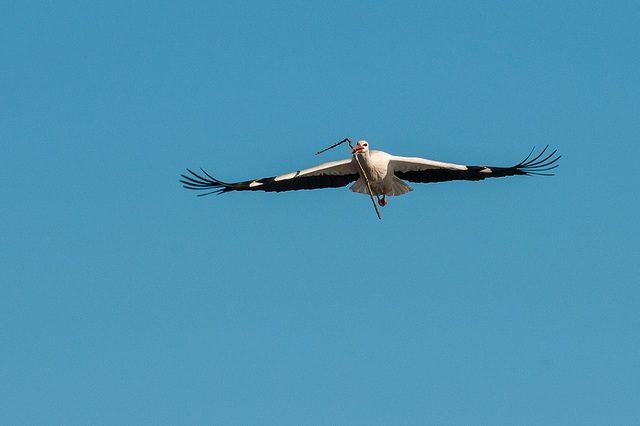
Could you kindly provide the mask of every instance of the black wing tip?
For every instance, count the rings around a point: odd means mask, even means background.
[[[208,190],[209,192],[196,195],[199,197],[214,194],[218,195],[228,191],[229,189],[227,184],[216,179],[209,175],[204,169],[200,169],[206,177],[204,177],[197,173],[187,168],[187,170],[192,176],[181,174],[182,179],[180,181],[186,189],[201,191]]]
[[[526,158],[513,168],[517,170],[522,174],[527,175],[550,176],[555,175],[552,173],[543,173],[553,170],[559,166],[558,162],[563,155],[557,155],[557,149],[545,156],[545,154],[549,148],[549,145],[546,145],[539,154],[532,158],[535,150],[535,146]]]

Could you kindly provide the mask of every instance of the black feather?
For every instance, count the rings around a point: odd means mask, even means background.
[[[232,191],[254,191],[277,192],[308,189],[314,189],[340,187],[344,186],[354,181],[358,178],[358,174],[336,175],[318,175],[295,177],[289,179],[275,180],[276,177],[269,177],[256,180],[233,183],[225,183],[214,178],[202,169],[201,170],[206,177],[200,175],[187,168],[187,170],[192,176],[183,175],[180,181],[185,188],[193,190],[213,190],[204,194],[199,194],[199,196],[214,194],[219,194]]]
[[[438,168],[410,171],[403,172],[395,170],[394,174],[401,179],[411,182],[427,183],[460,180],[476,181],[483,180],[487,178],[520,175],[530,175],[551,176],[554,174],[542,172],[549,171],[558,167],[557,161],[562,157],[560,155],[556,156],[557,149],[545,157],[544,155],[548,148],[548,145],[536,157],[532,158],[535,147],[525,159],[516,165],[511,167],[499,167],[467,166],[467,170],[456,170],[444,168]],[[481,172],[487,168],[491,169],[491,172]]]

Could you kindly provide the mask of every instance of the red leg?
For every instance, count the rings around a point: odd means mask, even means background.
[[[383,194],[381,199],[378,195],[378,204],[382,207],[386,206],[387,204],[386,196],[387,195]]]

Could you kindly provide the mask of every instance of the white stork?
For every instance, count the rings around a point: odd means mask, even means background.
[[[545,156],[546,146],[538,156],[532,157],[533,151],[520,163],[511,167],[468,166],[436,161],[415,157],[394,156],[382,151],[370,150],[368,142],[361,140],[351,150],[353,157],[343,160],[325,163],[306,169],[273,177],[234,183],[225,183],[214,178],[202,169],[203,176],[188,169],[192,176],[182,175],[181,181],[187,189],[209,191],[198,196],[235,191],[261,191],[272,192],[339,187],[345,186],[355,181],[350,190],[357,193],[370,194],[365,178],[361,175],[363,170],[370,184],[372,195],[377,196],[380,207],[387,204],[386,196],[398,196],[413,190],[405,181],[423,183],[463,180],[476,181],[492,177],[500,177],[518,175],[535,175],[552,176],[545,172],[558,167],[556,163],[562,156],[556,156],[556,150]],[[358,167],[358,160],[362,168]]]

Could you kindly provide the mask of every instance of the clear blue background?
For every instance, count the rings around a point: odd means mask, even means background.
[[[640,297],[639,280],[640,2],[603,2],[102,2],[62,1],[25,3],[2,2],[0,34],[0,423],[5,424],[535,424],[632,424],[640,422]],[[379,222],[368,197],[342,189],[285,193],[236,193],[198,198],[177,181],[186,168],[202,167],[221,180],[233,181],[272,176],[349,156],[346,145],[315,157],[314,153],[344,138],[367,139],[375,150],[465,164],[507,166],[517,163],[534,147],[550,145],[564,155],[555,176],[419,185],[408,195],[390,198]]]

